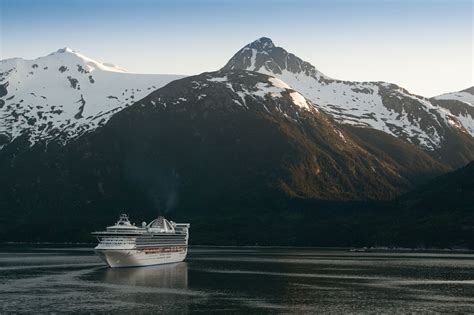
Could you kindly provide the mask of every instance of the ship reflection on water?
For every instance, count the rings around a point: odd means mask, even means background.
[[[99,299],[105,302],[103,306],[99,309],[106,312],[127,310],[132,311],[150,311],[187,313],[191,304],[193,299],[198,299],[202,298],[201,293],[188,289],[188,265],[185,261],[180,263],[164,264],[142,267],[118,268],[100,268],[91,273],[89,279],[100,287]]]
[[[142,287],[147,287],[175,289],[188,289],[188,269],[186,261],[181,263],[158,265],[145,267],[125,268],[106,268],[103,281],[110,284],[123,284]]]

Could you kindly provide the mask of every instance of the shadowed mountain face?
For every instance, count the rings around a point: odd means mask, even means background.
[[[392,210],[390,214],[380,218],[385,222],[380,224],[381,228],[379,232],[380,239],[386,238],[385,243],[398,244],[403,244],[407,246],[456,246],[474,248],[474,161],[453,172],[438,177],[400,197],[391,204]]]
[[[383,133],[377,136],[342,127],[285,83],[267,75],[234,70],[204,74],[175,81],[158,90],[112,117],[106,125],[63,145],[53,142],[40,142],[31,148],[25,135],[0,151],[0,168],[2,173],[0,205],[9,221],[8,226],[2,226],[2,238],[6,238],[13,229],[18,240],[35,238],[45,240],[87,239],[90,229],[103,227],[122,209],[127,209],[133,217],[147,220],[161,212],[173,217],[188,216],[193,223],[204,224],[202,218],[213,218],[210,223],[232,222],[232,216],[255,209],[256,213],[269,213],[284,208],[290,198],[311,198],[340,201],[378,199],[390,199],[411,188],[417,183],[444,172],[446,168],[417,148]]]
[[[467,112],[470,108],[449,111],[446,106],[441,107],[439,103],[420,96],[411,94],[406,90],[394,84],[383,82],[357,82],[337,80],[329,77],[318,71],[315,67],[282,48],[277,46],[268,38],[260,38],[244,47],[235,54],[222,69],[239,69],[258,72],[274,76],[284,81],[341,124],[377,129],[396,137],[407,143],[413,144],[423,149],[436,159],[452,167],[459,167],[474,159],[474,140],[470,132],[472,120],[471,116],[460,116],[460,111]]]

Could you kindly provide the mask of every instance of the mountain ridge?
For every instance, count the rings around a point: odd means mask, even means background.
[[[127,73],[121,68],[111,65],[102,63],[67,48],[63,48],[46,56],[30,60],[20,58],[8,59],[0,61],[0,148],[24,134],[29,138],[31,144],[42,140],[66,142],[70,139],[81,135],[105,124],[113,114],[130,105],[153,90],[184,76],[174,75],[144,75]]]
[[[394,84],[382,82],[354,82],[333,79],[323,74],[312,65],[281,47],[277,47],[270,38],[263,37],[247,45],[235,54],[223,68],[256,71],[273,76],[313,103],[314,107],[331,115],[339,123],[379,130],[422,148],[437,160],[453,168],[463,165],[474,158],[474,138],[469,134],[474,128],[474,107],[458,100],[429,99],[415,95]],[[143,75],[126,73],[121,68],[94,60],[66,47],[34,60],[10,59],[0,61],[0,148],[22,135],[29,138],[31,144],[41,140],[65,142],[104,125],[112,116],[159,87],[185,76],[173,75]],[[51,58],[50,67],[42,61]],[[468,88],[458,93],[470,93]]]
[[[258,72],[274,76],[282,80],[314,103],[320,109],[329,114],[340,123],[380,130],[392,135],[408,143],[414,144],[430,152],[432,156],[454,167],[458,167],[474,159],[474,140],[457,116],[446,109],[433,103],[427,98],[411,94],[406,90],[395,84],[383,82],[357,82],[338,80],[326,76],[309,63],[288,52],[284,48],[275,46],[271,39],[263,37],[245,46],[236,53],[222,69],[238,69]],[[459,154],[442,149],[449,146],[457,148]],[[467,143],[467,150],[464,145],[459,146],[458,142]]]
[[[431,98],[431,101],[439,106],[444,108],[454,115],[460,120],[471,135],[474,136],[474,86],[473,86],[457,92],[451,92],[442,94]]]

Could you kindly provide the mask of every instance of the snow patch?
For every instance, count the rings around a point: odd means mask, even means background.
[[[257,51],[256,49],[252,49],[252,55],[250,61],[250,68],[255,68],[256,66],[255,67],[256,61]]]
[[[214,82],[227,82],[228,80],[227,76],[223,76],[225,77],[216,77],[208,79],[207,80],[207,81]]]
[[[273,86],[283,89],[291,89],[291,87],[287,84],[281,80],[277,78],[273,77],[270,77],[269,80],[269,82],[271,82]]]
[[[310,108],[306,100],[300,93],[296,92],[290,92],[290,96],[292,99],[294,104],[298,106],[303,108],[308,109]]]

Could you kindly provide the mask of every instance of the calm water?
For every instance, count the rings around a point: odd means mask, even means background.
[[[11,247],[0,247],[0,312],[47,312],[56,311],[79,312],[129,312],[183,313],[215,311],[241,313],[265,313],[388,312],[474,312],[474,254],[439,254],[353,253],[341,250],[230,248],[192,248],[186,263],[149,267],[117,269],[107,269],[88,248],[77,248]]]

